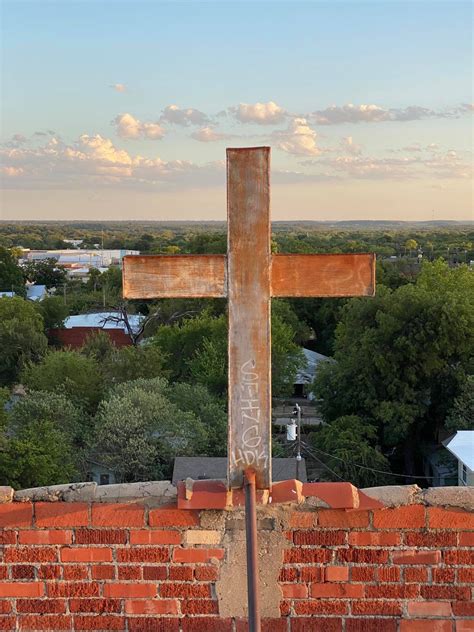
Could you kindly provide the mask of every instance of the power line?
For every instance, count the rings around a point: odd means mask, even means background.
[[[302,442],[303,448],[307,453],[315,459],[324,467],[341,481],[344,481],[343,477],[339,475],[320,459],[313,453],[311,451],[307,445],[308,444],[306,444]]]

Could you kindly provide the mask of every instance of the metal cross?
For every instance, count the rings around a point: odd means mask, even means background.
[[[227,149],[228,255],[172,255],[128,256],[124,258],[123,273],[124,298],[203,297],[227,297],[229,326],[228,341],[228,397],[229,407],[228,454],[228,481],[231,488],[242,487],[244,470],[255,470],[257,488],[269,489],[271,485],[271,342],[270,313],[271,297],[325,297],[372,296],[375,292],[375,254],[329,254],[325,255],[271,254],[270,243],[271,224],[270,217],[269,147]]]

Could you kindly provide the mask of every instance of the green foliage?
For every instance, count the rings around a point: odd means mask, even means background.
[[[103,381],[99,365],[92,357],[87,357],[75,351],[67,351],[62,350],[48,352],[39,364],[31,364],[25,368],[22,374],[22,379],[25,385],[34,390],[63,393],[75,404],[82,407],[89,412],[95,412],[103,393]]]
[[[64,284],[66,280],[66,272],[64,268],[57,263],[56,259],[51,258],[41,260],[28,262],[23,269],[25,277],[28,281],[36,284],[45,285],[49,289]]]
[[[458,430],[474,430],[474,375],[467,375],[464,383],[461,387],[458,395],[454,398],[452,406],[449,410],[446,418],[445,425],[446,429],[451,432],[455,432]]]
[[[42,315],[45,329],[48,330],[52,328],[59,328],[63,326],[64,320],[68,317],[69,313],[68,307],[64,303],[64,298],[57,296],[49,296],[51,297],[46,297],[41,301],[35,303],[40,314]]]
[[[168,398],[168,383],[162,377],[151,380],[137,380],[116,386],[109,394],[106,400],[102,401],[96,418],[96,434],[93,442],[94,452],[98,461],[113,469],[119,481],[156,480],[165,475],[170,475],[172,460],[175,456],[194,455],[202,453],[206,446],[207,440],[206,429],[202,421],[191,412],[183,411]]]
[[[30,362],[39,361],[46,351],[47,345],[47,339],[44,333],[44,323],[34,304],[18,297],[11,298],[0,298],[0,347],[1,351],[0,374],[0,385],[14,384],[20,371]]]
[[[0,246],[0,291],[13,292],[19,296],[24,297],[26,293],[22,269],[18,264],[16,258],[9,249]]]
[[[377,438],[377,430],[375,426],[365,422],[358,416],[352,415],[338,418],[329,425],[324,426],[317,432],[311,434],[310,439],[312,445],[316,450],[317,457],[331,469],[324,472],[329,480],[339,477],[345,481],[348,481],[359,487],[366,487],[393,483],[393,477],[372,471],[376,469],[385,472],[390,472],[390,465],[388,461],[374,445]]]
[[[148,379],[156,377],[166,377],[169,373],[164,369],[165,359],[160,348],[149,345],[137,346],[139,347],[127,346],[120,348],[114,348],[105,358],[102,365],[104,377],[106,384],[115,384],[143,378]]]

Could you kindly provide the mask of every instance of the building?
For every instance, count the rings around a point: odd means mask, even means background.
[[[49,332],[50,337],[58,344],[74,348],[78,348],[82,347],[90,335],[99,331],[105,331],[117,347],[131,345],[132,341],[125,322],[121,318],[120,312],[112,312],[104,312],[74,315],[68,317],[64,322],[63,327],[51,329]],[[142,315],[129,315],[128,320],[133,333],[138,333],[143,317]]]
[[[40,301],[49,295],[48,294],[47,289],[45,285],[32,284],[26,286],[27,295],[27,299],[34,301]]]
[[[461,430],[442,442],[446,449],[457,459],[458,465],[458,486],[474,486],[474,430]]]

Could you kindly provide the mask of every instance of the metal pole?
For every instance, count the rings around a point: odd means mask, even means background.
[[[296,402],[295,407],[297,411],[297,454],[296,458],[297,462],[297,474],[296,479],[300,481],[300,473],[299,469],[300,463],[302,459],[301,452],[301,409],[300,405]]]
[[[247,577],[248,599],[248,610],[249,632],[261,632],[260,606],[258,562],[257,529],[256,500],[256,478],[254,470],[246,470],[244,479],[245,499],[246,548],[247,554]]]

